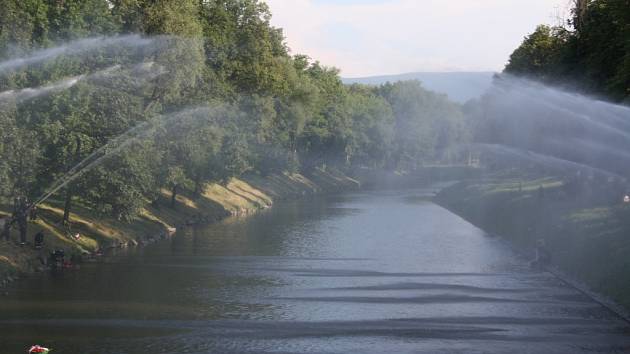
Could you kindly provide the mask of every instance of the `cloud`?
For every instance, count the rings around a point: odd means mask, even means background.
[[[419,71],[498,71],[502,69],[513,49],[540,23],[555,23],[554,14],[565,11],[568,0],[336,0],[267,0],[273,14],[272,22],[275,26],[284,28],[288,43],[295,53],[307,54],[327,65],[340,67],[343,75],[347,77]]]

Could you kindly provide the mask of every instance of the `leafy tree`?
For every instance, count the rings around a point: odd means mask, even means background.
[[[18,55],[32,47],[42,45],[46,43],[48,39],[48,6],[46,0],[25,0],[23,1],[3,1],[0,13],[0,58],[6,58],[13,55]]]
[[[48,39],[57,42],[59,41],[98,35],[113,34],[117,32],[118,27],[110,11],[110,3],[105,0],[66,0],[62,1],[50,0],[45,0],[47,7],[47,27]]]
[[[271,26],[269,6],[258,0],[6,0],[0,18],[0,58],[7,58],[68,41],[93,36],[138,33],[152,39],[152,46],[107,46],[59,56],[0,75],[0,90],[35,88],[77,76],[79,80],[70,88],[49,92],[23,102],[0,100],[0,196],[7,197],[16,193],[40,194],[60,185],[65,222],[76,204],[127,222],[133,220],[147,203],[154,202],[168,189],[173,207],[184,188],[200,194],[207,182],[224,182],[243,173],[309,172],[314,167],[332,165],[342,168],[362,167],[411,169],[422,163],[435,160],[465,136],[460,107],[447,101],[445,97],[425,91],[416,81],[373,87],[343,85],[336,68],[326,67],[304,55],[290,56],[280,29]],[[77,174],[78,168],[89,164],[91,168]]]
[[[621,101],[629,99],[630,95],[630,14],[630,0],[580,0],[576,2],[569,28],[552,28],[545,26],[540,26],[513,52],[505,69],[507,73],[533,78],[558,85],[570,84],[586,92],[605,96]]]
[[[347,90],[340,80],[338,69],[321,66],[319,62],[309,63],[306,57],[296,56],[295,61],[296,70],[302,70],[317,89],[318,94],[314,103],[314,111],[301,136],[301,147],[306,160],[310,162],[307,167],[327,162],[335,162],[341,165],[349,163],[349,158],[346,154],[347,147],[351,134],[352,122],[347,109]]]
[[[14,105],[8,104],[0,106],[0,196],[12,196],[20,195],[32,197],[35,191],[35,178],[40,156],[40,145],[34,133],[25,129],[21,129],[15,119],[17,113]]]
[[[383,168],[387,160],[391,153],[393,138],[394,119],[392,109],[388,102],[384,98],[377,96],[372,88],[356,85],[351,87],[348,99],[348,106],[349,112],[352,122],[351,136],[345,150],[346,157],[353,165],[366,166],[377,168]]]
[[[437,148],[443,148],[452,143],[444,132],[453,129],[453,124],[459,120],[463,121],[459,107],[444,96],[423,89],[418,81],[408,81],[391,84],[385,84],[379,89],[379,93],[388,101],[392,108],[395,119],[394,128],[394,144],[391,162],[393,168],[400,168],[405,170],[417,168],[420,164],[436,159]]]
[[[511,55],[505,71],[517,75],[524,75],[543,80],[548,79],[557,73],[558,67],[562,63],[564,52],[564,47],[568,43],[567,32],[562,28],[554,28],[544,25],[539,25],[531,35],[527,36],[519,48],[516,49]]]
[[[107,159],[100,165],[88,172],[79,185],[80,195],[84,203],[100,214],[110,215],[119,220],[132,221],[146,204],[148,200],[156,200],[160,185],[155,172],[161,168],[161,153],[149,139],[132,143],[124,152],[116,154],[115,158]]]

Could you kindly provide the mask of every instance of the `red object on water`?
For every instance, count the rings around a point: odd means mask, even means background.
[[[49,352],[51,350],[48,348],[42,347],[38,345],[35,345],[31,347],[28,352],[30,354],[41,353],[45,354]]]

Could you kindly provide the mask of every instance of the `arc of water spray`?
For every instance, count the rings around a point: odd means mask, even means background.
[[[0,102],[13,99],[19,102],[25,101],[30,99],[70,88],[83,80],[92,80],[97,83],[100,83],[99,80],[112,78],[115,72],[122,69],[121,65],[114,65],[90,74],[80,75],[58,81],[54,83],[33,88],[27,88],[19,90],[8,90],[0,93]],[[137,64],[131,68],[131,72],[136,76],[135,79],[138,85],[143,81],[152,79],[167,72],[164,68],[151,62]]]
[[[621,179],[626,178],[618,174],[600,168],[587,165],[549,155],[544,155],[528,150],[515,148],[500,144],[485,144],[477,143],[472,145],[472,147],[477,147],[483,151],[488,151],[492,153],[516,156],[531,162],[557,169],[560,166],[570,167],[579,170],[585,170],[597,172],[607,177],[613,177]]]
[[[154,43],[155,38],[145,38],[138,35],[124,35],[126,36],[108,37],[98,37],[88,38],[70,42],[66,44],[52,48],[40,50],[36,51],[27,57],[15,58],[0,63],[0,74],[27,66],[53,59],[62,55],[77,54],[88,52],[95,49],[104,48],[111,46],[124,46],[137,48],[147,46]]]
[[[44,95],[57,91],[67,89],[77,84],[81,80],[87,76],[84,75],[77,76],[62,80],[49,85],[42,86],[35,88],[29,88],[18,90],[11,90],[0,92],[0,101],[15,99],[16,101],[20,102]]]
[[[108,153],[106,150],[115,145],[119,145],[123,147],[127,146],[126,140],[130,143],[135,139],[142,137],[141,133],[134,137],[134,135],[143,129],[150,128],[151,122],[145,122],[117,137],[92,153],[83,160],[68,171],[62,179],[62,183],[53,185],[51,191],[38,199],[33,205],[39,204],[73,180],[77,178],[83,173],[82,170],[86,168],[101,157]],[[122,68],[120,65],[115,65],[88,75],[81,75],[59,81],[50,85],[42,86],[35,88],[28,88],[20,90],[11,90],[0,93],[0,101],[13,98],[22,101],[56,91],[66,89],[72,87],[80,81],[86,79],[100,79],[109,77],[116,71]],[[166,72],[164,68],[151,62],[146,63],[141,63],[133,67],[132,71],[140,76],[140,79],[148,78],[149,79],[156,77]],[[192,112],[192,110],[181,111],[179,115]],[[168,118],[165,123],[170,121]],[[174,118],[179,117],[176,114]],[[70,179],[64,182],[66,178]]]
[[[91,154],[76,165],[60,178],[58,183],[54,184],[49,191],[45,193],[32,204],[37,205],[42,203],[58,191],[90,170],[102,163],[109,157],[123,150],[134,142],[151,135],[158,129],[178,119],[188,117],[196,117],[202,114],[209,115],[212,109],[209,107],[199,107],[180,111],[170,115],[160,116],[155,120],[142,123],[119,136],[115,138]]]
[[[545,89],[567,98],[574,102],[580,98],[587,99],[609,108],[611,107],[620,110],[624,110],[628,112],[628,119],[630,119],[630,109],[625,109],[625,107],[606,103],[599,101],[592,100],[586,97],[568,93],[558,90],[552,89],[546,86],[518,78],[509,78],[518,83],[522,83],[521,87],[517,86],[518,90],[511,90],[501,87],[497,87],[498,90],[505,93],[511,94],[516,98],[529,99],[535,101],[551,110],[555,110],[577,118],[595,127],[614,135],[630,140],[630,133],[619,128],[607,122],[604,122],[600,119],[596,119],[586,113],[573,111],[566,107],[540,97],[539,90],[532,92],[532,89],[539,86]],[[628,125],[628,120],[624,121],[615,115],[610,117]]]

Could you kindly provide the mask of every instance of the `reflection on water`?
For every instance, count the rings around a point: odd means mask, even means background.
[[[255,353],[263,352],[362,353],[403,352],[454,353],[502,353],[506,352],[557,353],[620,352],[630,351],[628,326],[603,308],[549,274],[532,272],[524,259],[517,257],[502,240],[490,237],[458,217],[428,201],[433,189],[401,192],[372,192],[284,203],[251,218],[227,220],[204,228],[185,230],[171,240],[109,260],[106,264],[91,265],[53,277],[41,277],[22,282],[0,301],[0,348],[17,353],[35,342],[54,348],[57,353]]]

